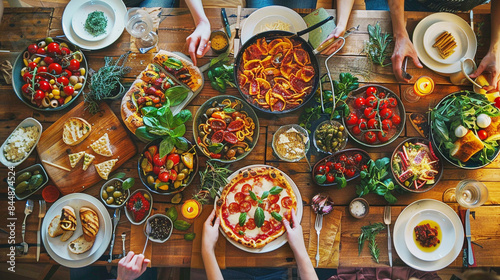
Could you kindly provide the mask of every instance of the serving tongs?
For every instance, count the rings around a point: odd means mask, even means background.
[[[346,38],[350,36],[354,31],[359,31],[359,26],[349,28],[344,34],[345,35],[338,38],[332,38],[326,41],[316,48],[315,52],[317,51],[318,53],[324,50],[331,45],[335,44],[339,44],[341,40],[342,42],[338,48],[331,54],[326,58],[325,62],[325,66],[327,70],[327,75],[330,83],[333,99],[333,108],[337,107],[336,106],[335,97],[335,91],[331,74],[328,64],[329,59],[341,50],[345,44]],[[324,113],[324,109],[323,90],[321,80],[320,83],[320,89],[321,93],[320,96],[322,113]]]

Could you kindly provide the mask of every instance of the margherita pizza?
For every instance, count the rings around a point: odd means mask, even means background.
[[[281,172],[273,167],[268,166],[266,167],[255,167],[242,170],[235,176],[223,190],[220,198],[217,202],[217,214],[221,220],[221,228],[229,238],[241,244],[250,248],[260,248],[271,242],[281,236],[286,230],[282,222],[284,218],[291,220],[291,208],[297,210],[297,199],[291,186],[287,180]]]

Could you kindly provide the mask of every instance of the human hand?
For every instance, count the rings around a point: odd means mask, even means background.
[[[205,251],[206,250],[214,251],[216,243],[218,239],[219,233],[220,218],[216,217],[214,222],[214,217],[216,216],[215,208],[207,219],[204,224],[202,236],[202,247]],[[213,225],[212,223],[213,220]]]
[[[186,41],[188,45],[188,51],[192,60],[195,66],[197,64],[197,58],[203,57],[210,48],[210,44],[209,40],[210,36],[210,23],[207,21],[200,21],[196,27],[195,31],[191,35],[186,38]]]
[[[394,50],[393,54],[391,58],[393,71],[398,81],[408,83],[410,80],[403,78],[402,73],[402,66],[405,58],[408,57],[412,58],[414,65],[419,68],[423,68],[423,67],[419,60],[415,49],[408,36],[403,37],[397,38],[396,37]]]
[[[291,219],[292,225],[287,219],[283,219],[283,222],[287,231],[288,242],[289,242],[291,249],[295,252],[299,250],[306,250],[304,241],[302,228],[296,216],[295,211],[292,207],[292,212]]]
[[[131,250],[127,255],[120,260],[118,264],[117,276],[117,280],[132,280],[138,278],[146,270],[147,266],[150,262],[150,260],[144,258],[144,255],[140,254],[136,255]]]
[[[484,72],[485,73],[487,72],[491,75],[485,75],[492,90],[493,87],[500,90],[500,52],[493,51],[489,51],[485,57],[482,60],[476,71],[470,75],[470,78],[476,78]]]
[[[345,31],[345,25],[340,25],[340,24],[336,26],[336,27],[320,45],[332,38],[338,38],[344,35]],[[324,55],[329,55],[336,51],[337,50],[342,46],[342,40],[339,40],[339,41],[329,46],[324,50],[320,53]]]

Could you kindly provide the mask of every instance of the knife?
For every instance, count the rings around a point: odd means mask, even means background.
[[[240,23],[241,7],[239,4],[238,8],[237,17],[237,23],[235,29],[235,36],[233,42],[233,53],[235,58],[236,58],[239,51],[240,45],[240,39],[239,35]]]
[[[113,258],[113,254],[112,256],[115,239],[115,235],[116,227],[120,219],[120,217],[121,207],[115,209],[113,217],[113,228],[111,244],[110,249],[110,255],[108,261],[108,262],[112,262]]]
[[[465,231],[467,242],[468,247],[467,252],[468,250],[468,255],[467,257],[469,265],[473,265],[474,263],[474,258],[471,243],[471,238],[470,219],[470,209],[468,209],[466,210],[465,219]]]
[[[221,11],[221,15],[223,22],[224,27],[225,25],[225,30],[228,37],[229,38],[231,38],[231,32],[230,25],[229,25],[226,13],[225,8],[222,8]]]

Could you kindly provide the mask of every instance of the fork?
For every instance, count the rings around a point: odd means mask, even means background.
[[[39,217],[39,222],[37,234],[37,262],[39,261],[40,251],[41,242],[40,237],[40,231],[42,218],[44,218],[46,211],[46,202],[43,200],[39,200],[40,207],[39,212],[38,219]]]
[[[28,199],[26,203],[25,209],[24,214],[25,212],[25,217],[22,226],[22,241],[23,239],[22,246],[24,247],[23,252],[23,254],[27,254],[28,252],[28,245],[25,241],[25,240],[26,220],[27,216],[31,214],[33,210],[34,206],[34,204],[33,200],[29,199]]]
[[[391,210],[390,206],[385,206],[384,213],[384,222],[387,226],[388,234],[388,249],[389,263],[392,268],[392,245],[390,229],[391,219]]]
[[[315,228],[317,235],[317,250],[315,258],[316,262],[316,267],[318,267],[320,258],[319,251],[320,238],[320,234],[322,227],[323,219],[323,215],[321,214],[317,214],[315,222]]]

